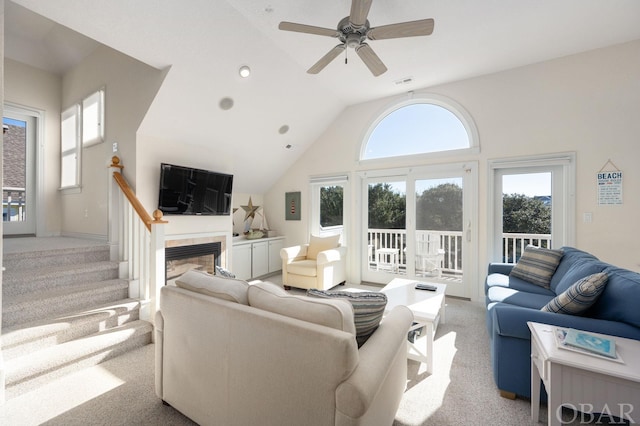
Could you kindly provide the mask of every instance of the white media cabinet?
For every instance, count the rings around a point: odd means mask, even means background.
[[[259,278],[265,276],[278,272],[282,269],[282,263],[280,255],[280,251],[284,246],[285,237],[279,235],[278,237],[262,238],[250,240],[243,237],[235,237],[233,241],[232,250],[232,266],[231,271],[235,274],[237,278],[246,280]]]

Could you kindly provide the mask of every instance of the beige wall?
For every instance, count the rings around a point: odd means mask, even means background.
[[[113,155],[112,147],[114,142],[118,143],[118,154],[125,168],[123,173],[135,191],[136,185],[136,132],[163,80],[164,73],[107,47],[100,47],[77,66],[63,76],[62,99],[62,107],[65,109],[104,86],[105,90],[105,143],[83,148],[82,159],[82,192],[77,194],[66,194],[62,196],[62,230],[64,234],[104,237],[107,235],[107,202],[108,166]]]
[[[593,253],[602,259],[630,269],[640,270],[640,224],[637,219],[640,208],[640,172],[636,164],[640,155],[640,120],[638,116],[640,101],[640,41],[629,43],[502,72],[416,91],[445,96],[457,102],[471,114],[479,132],[481,152],[477,155],[443,158],[417,163],[423,165],[472,160],[479,162],[479,277],[483,275],[487,263],[488,183],[488,161],[492,159],[572,151],[577,153],[576,232],[576,246]],[[364,170],[357,160],[361,143],[369,127],[382,111],[408,96],[403,95],[348,107],[295,165],[289,169],[265,196],[265,205],[270,213],[269,224],[287,236],[287,244],[300,244],[308,239],[309,176],[336,174]],[[596,200],[596,174],[610,158],[624,173],[624,204],[620,206],[598,206]],[[302,191],[302,222],[284,221],[284,192]],[[352,200],[351,223],[357,226],[360,218],[359,206]],[[583,212],[593,212],[593,223],[582,223]],[[406,162],[392,161],[378,168],[406,166]],[[355,252],[357,240],[351,239],[348,244]],[[357,192],[356,179],[351,179],[352,189]]]
[[[44,219],[38,223],[44,225],[44,229],[37,228],[37,232],[39,236],[59,235],[61,230],[61,203],[58,191],[60,163],[60,111],[62,79],[54,74],[5,58],[4,62],[5,68],[5,94],[4,101],[16,105],[43,112],[42,120],[44,125],[42,147],[37,149],[37,155],[44,157],[40,161],[43,167],[42,174],[36,181],[45,187],[38,190],[43,193],[38,208]]]

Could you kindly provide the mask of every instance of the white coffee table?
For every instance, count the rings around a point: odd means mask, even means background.
[[[636,340],[612,337],[615,341],[618,352],[624,363],[603,359],[557,347],[554,332],[556,327],[546,324],[528,322],[531,336],[531,415],[534,422],[539,422],[539,401],[541,380],[544,384],[548,395],[548,426],[562,425],[561,407],[565,406],[583,412],[606,413],[629,420],[631,424],[640,422],[640,412],[638,403],[640,399],[640,342]]]
[[[386,294],[388,299],[386,308],[386,312],[399,305],[407,306],[414,315],[414,324],[410,329],[410,331],[426,327],[426,336],[417,338],[414,343],[407,341],[408,348],[407,353],[408,358],[425,363],[428,374],[433,372],[433,346],[434,336],[439,322],[445,323],[445,298],[446,284],[427,283],[437,287],[436,291],[415,290],[415,284],[423,281],[395,278],[380,291]]]

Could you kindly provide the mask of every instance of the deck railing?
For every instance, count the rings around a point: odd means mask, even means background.
[[[2,201],[3,207],[3,221],[7,222],[23,221],[25,220],[26,206],[26,192],[25,188],[7,187],[3,187]]]
[[[123,168],[118,157],[114,156],[110,167],[112,178],[109,188],[109,242],[112,248],[112,258],[120,262],[120,277],[129,281],[129,297],[140,300],[141,304],[140,318],[153,323],[158,304],[160,288],[164,285],[165,263],[164,225],[168,222],[162,220],[162,213],[156,210],[152,216],[146,211],[125,179],[121,172]]]
[[[462,274],[462,241],[463,233],[456,231],[441,231],[425,230],[416,232],[416,241],[424,241],[427,235],[436,236],[439,241],[439,247],[444,253],[441,267],[442,273],[457,274]],[[407,261],[406,254],[407,237],[405,229],[369,229],[367,238],[369,262],[372,266],[375,262],[375,252],[379,249],[397,249],[399,269],[406,270]],[[526,246],[530,244],[546,248],[551,247],[551,234],[503,233],[502,237],[503,243],[503,261],[507,263],[516,263]]]

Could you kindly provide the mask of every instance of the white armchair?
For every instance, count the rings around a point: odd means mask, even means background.
[[[310,243],[281,249],[280,253],[282,261],[282,275],[283,285],[297,288],[327,290],[346,281],[346,260],[347,248],[338,244],[339,236],[335,236],[322,238],[311,236]]]

